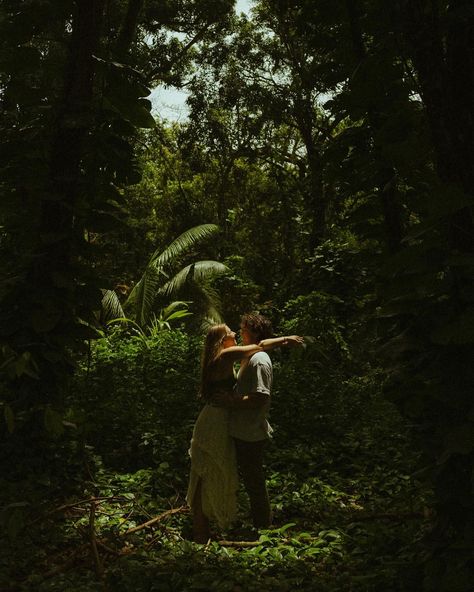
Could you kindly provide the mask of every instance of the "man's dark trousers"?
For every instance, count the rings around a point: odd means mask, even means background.
[[[271,523],[271,512],[268,493],[266,487],[263,463],[264,448],[269,440],[265,440],[254,442],[246,441],[234,438],[238,468],[240,473],[247,493],[249,497],[254,528],[268,528]]]

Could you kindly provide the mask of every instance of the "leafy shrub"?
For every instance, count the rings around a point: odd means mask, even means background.
[[[199,372],[199,342],[179,330],[161,332],[149,338],[125,337],[117,332],[94,343],[88,363],[84,364],[77,378],[71,401],[75,416],[82,420],[86,439],[109,462],[122,466],[147,465],[155,455],[154,462],[165,462],[164,450],[169,448],[170,440],[182,440],[182,448],[187,445],[198,406],[196,397]]]

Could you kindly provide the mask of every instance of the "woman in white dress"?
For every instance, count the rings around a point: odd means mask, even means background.
[[[224,530],[236,518],[238,479],[234,443],[228,432],[229,409],[223,406],[212,405],[213,396],[220,392],[231,393],[235,382],[234,363],[249,358],[256,352],[270,349],[286,343],[301,343],[302,339],[296,336],[265,339],[258,344],[238,346],[235,339],[235,334],[225,323],[210,327],[206,337],[201,362],[201,383],[200,396],[205,404],[197,419],[193,432],[189,453],[191,457],[191,471],[186,500],[192,511],[193,517],[193,535],[196,542],[205,543],[210,539],[209,521],[213,520]]]

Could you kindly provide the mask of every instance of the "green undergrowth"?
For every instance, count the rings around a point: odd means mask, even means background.
[[[135,591],[220,590],[233,592],[309,590],[337,591],[419,590],[421,586],[419,569],[421,554],[420,540],[430,525],[429,511],[430,495],[412,475],[415,458],[403,433],[391,434],[385,449],[372,440],[368,429],[365,434],[347,434],[345,441],[309,445],[299,441],[288,447],[277,436],[268,451],[267,479],[274,513],[274,528],[260,532],[257,540],[248,540],[247,501],[243,491],[239,492],[239,527],[225,533],[217,532],[207,546],[191,542],[191,518],[183,503],[187,475],[176,472],[170,462],[129,473],[110,471],[95,457],[95,479],[84,483],[82,494],[49,501],[42,509],[40,518],[30,514],[21,528],[2,544],[3,577],[0,590],[50,592]],[[124,533],[157,517],[161,519],[134,532]],[[92,540],[96,540],[99,563],[94,560]]]
[[[192,543],[192,521],[184,500],[189,469],[188,445],[199,406],[195,397],[199,346],[177,331],[158,336],[146,347],[137,341],[99,341],[93,357],[77,376],[63,431],[49,435],[49,440],[20,456],[0,475],[0,525],[5,535],[0,540],[0,591],[5,592],[168,592],[217,590],[235,592],[283,592],[296,590],[330,592],[417,592],[422,589],[423,538],[434,522],[431,492],[417,477],[423,467],[414,438],[415,430],[401,419],[394,407],[381,396],[383,376],[367,367],[363,374],[315,363],[317,357],[309,350],[282,359],[275,355],[275,386],[271,419],[275,432],[266,454],[267,480],[274,516],[273,527],[256,534],[250,531],[248,499],[240,489],[238,521],[230,532],[215,532],[207,546]],[[15,454],[14,434],[9,449]]]

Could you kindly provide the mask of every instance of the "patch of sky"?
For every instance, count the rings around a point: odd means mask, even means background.
[[[235,10],[237,14],[244,12],[245,14],[249,14],[252,7],[253,2],[250,0],[237,0],[235,7]]]
[[[148,98],[152,104],[152,112],[154,116],[160,119],[171,121],[183,122],[187,119],[188,109],[186,103],[187,91],[173,87],[158,86],[152,90]],[[237,14],[244,13],[249,14],[253,3],[252,0],[237,0],[235,6],[235,10]]]

